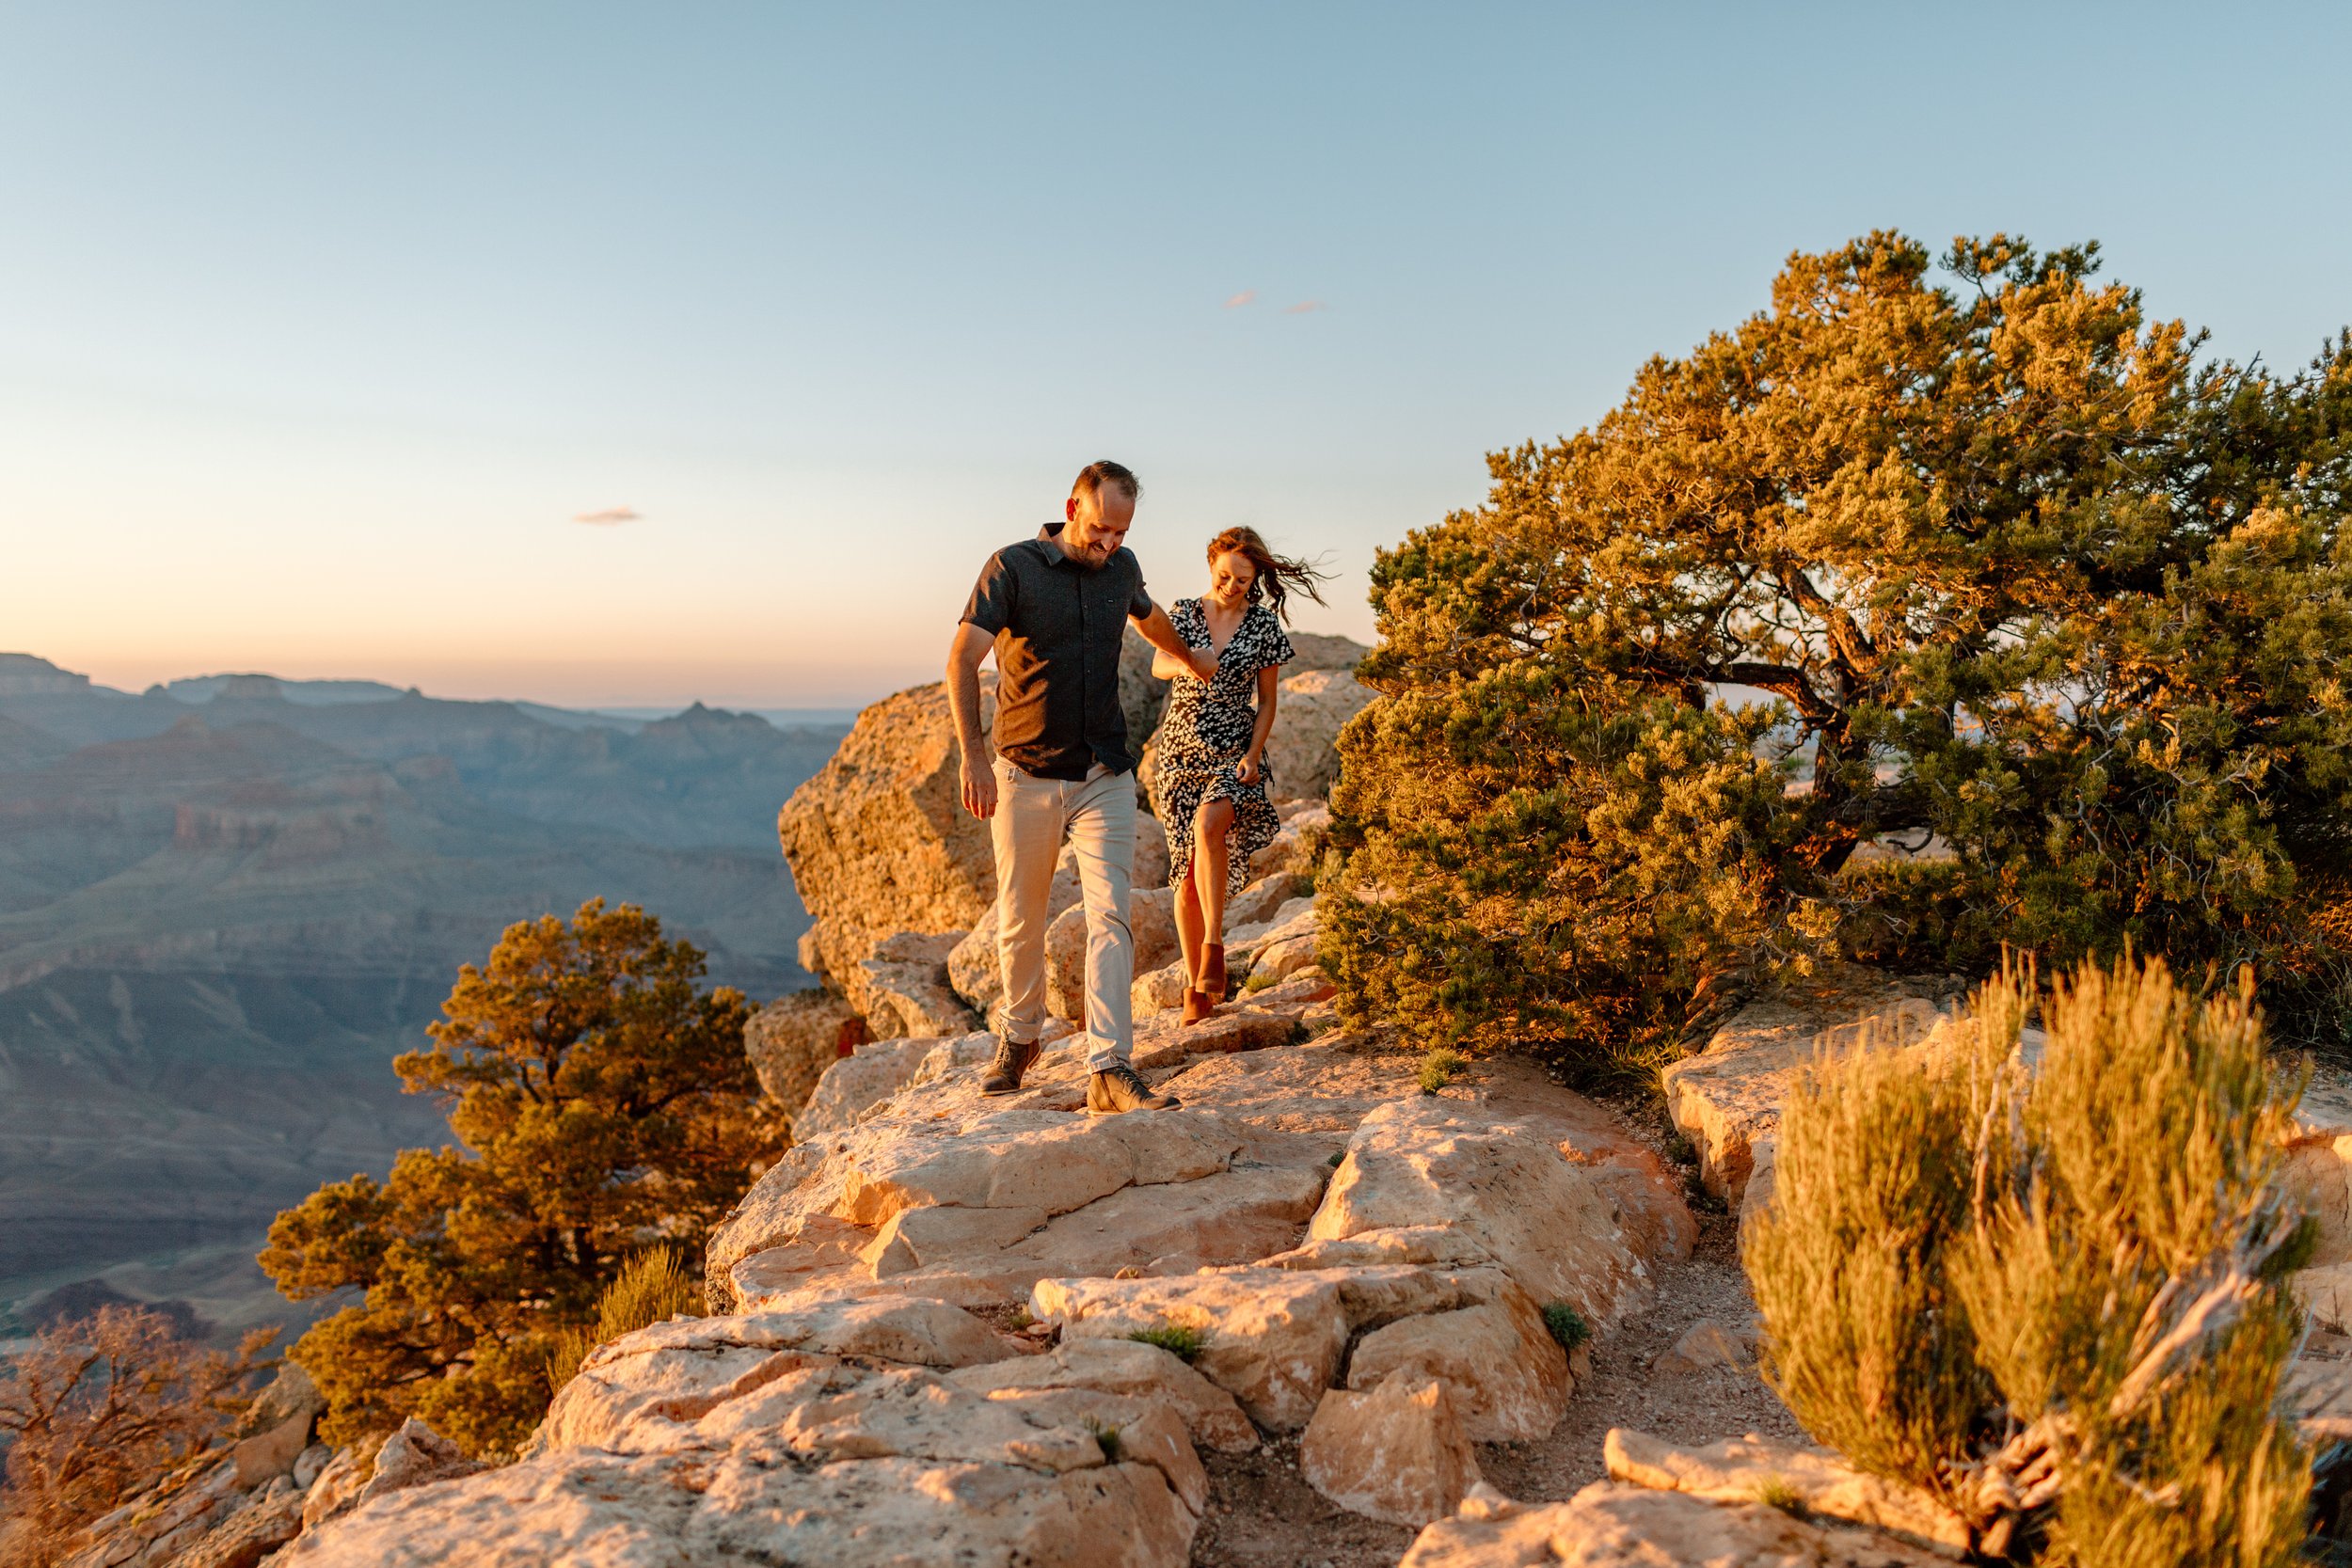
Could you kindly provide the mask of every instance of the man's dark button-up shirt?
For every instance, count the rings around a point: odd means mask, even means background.
[[[1036,538],[1001,548],[985,564],[961,619],[994,636],[998,676],[993,738],[997,752],[1034,777],[1081,781],[1098,762],[1115,773],[1135,767],[1118,691],[1120,660],[1127,618],[1147,616],[1152,609],[1136,555],[1121,546],[1098,569],[1073,562],[1057,541],[1063,523],[1044,527]]]

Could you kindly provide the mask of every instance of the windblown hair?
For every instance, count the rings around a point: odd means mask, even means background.
[[[1081,470],[1073,483],[1071,493],[1072,497],[1084,496],[1099,498],[1101,487],[1106,483],[1121,491],[1132,500],[1140,499],[1140,482],[1132,470],[1120,464],[1107,460],[1101,460],[1089,464]]]
[[[1230,527],[1209,541],[1206,559],[1213,565],[1221,555],[1239,553],[1253,562],[1258,572],[1248,591],[1249,601],[1254,604],[1264,598],[1281,620],[1288,621],[1287,595],[1292,591],[1300,592],[1319,605],[1325,603],[1317,586],[1329,576],[1307,562],[1274,554],[1255,530],[1246,527]]]

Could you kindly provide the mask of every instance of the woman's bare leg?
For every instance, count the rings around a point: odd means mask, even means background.
[[[1222,944],[1229,860],[1228,835],[1235,816],[1230,800],[1213,800],[1204,801],[1196,816],[1192,875],[1202,920],[1204,943]]]
[[[1177,890],[1174,905],[1174,917],[1187,985],[1197,987],[1204,928],[1202,914],[1194,879],[1189,869]]]

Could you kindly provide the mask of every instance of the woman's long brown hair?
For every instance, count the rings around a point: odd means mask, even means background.
[[[1275,554],[1255,530],[1239,526],[1227,529],[1210,540],[1206,558],[1212,565],[1223,554],[1239,553],[1251,562],[1258,572],[1248,592],[1250,604],[1265,598],[1279,619],[1288,621],[1287,594],[1295,589],[1320,605],[1325,603],[1317,585],[1329,577],[1304,561]]]

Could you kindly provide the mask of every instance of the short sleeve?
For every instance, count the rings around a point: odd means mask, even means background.
[[[1015,614],[1017,596],[1017,578],[1000,552],[992,555],[979,575],[961,619],[993,636],[1004,631]]]
[[[1279,620],[1268,610],[1271,635],[1265,663],[1276,667],[1286,664],[1298,657]]]
[[[1128,608],[1129,617],[1139,620],[1146,618],[1153,611],[1154,605],[1146,588],[1138,563],[1134,570],[1134,578]]]

